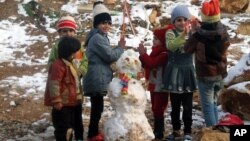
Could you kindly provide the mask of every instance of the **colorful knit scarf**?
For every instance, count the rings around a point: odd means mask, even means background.
[[[121,81],[122,88],[121,91],[122,96],[123,95],[127,95],[128,93],[128,83],[131,78],[135,78],[136,79],[137,78],[136,75],[135,75],[131,73],[119,73],[119,78]]]

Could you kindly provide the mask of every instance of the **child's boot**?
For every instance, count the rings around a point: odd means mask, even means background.
[[[97,135],[92,137],[88,137],[87,141],[104,141],[104,135],[102,133],[98,133]]]
[[[173,132],[173,133],[169,135],[164,139],[162,140],[165,141],[175,141],[176,138],[180,138],[181,137],[181,133],[180,130],[176,130],[174,131]]]
[[[154,125],[154,131],[155,139],[162,139],[164,136],[164,118],[155,118]]]
[[[191,134],[185,134],[183,138],[183,141],[192,141],[192,137]]]

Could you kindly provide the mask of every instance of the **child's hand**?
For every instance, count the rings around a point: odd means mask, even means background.
[[[120,39],[119,43],[118,41],[118,46],[124,49],[125,49],[125,46],[126,42],[124,37],[123,35]]]
[[[63,106],[61,102],[57,102],[59,103],[55,103],[53,107],[57,110],[61,110]]]
[[[139,54],[141,55],[146,53],[146,49],[143,44],[144,43],[140,43],[138,49]]]
[[[186,37],[190,31],[190,23],[191,22],[187,21],[184,26],[184,31],[183,32]]]
[[[197,19],[192,19],[191,22],[191,29],[192,33],[195,33],[200,26],[199,20]]]

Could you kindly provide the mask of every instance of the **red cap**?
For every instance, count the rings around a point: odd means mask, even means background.
[[[240,119],[242,118],[240,118],[236,115],[230,114],[228,114],[226,115],[220,119],[219,123],[217,124],[220,126],[235,125],[244,125],[244,122]]]

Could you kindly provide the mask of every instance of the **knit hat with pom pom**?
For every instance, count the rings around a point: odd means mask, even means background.
[[[220,12],[219,1],[217,0],[204,0],[203,4],[202,2],[201,12],[201,16],[202,22],[212,23],[220,21]]]
[[[165,34],[167,30],[167,28],[157,28],[159,29],[155,29],[153,32],[154,36],[157,37],[157,40],[158,38],[165,47],[166,38],[165,40]]]
[[[61,29],[69,28],[70,29],[74,29],[72,30],[76,31],[77,25],[73,17],[69,16],[64,16],[60,18],[57,24],[57,30],[59,31]]]
[[[107,22],[112,23],[111,16],[110,16],[108,8],[101,2],[99,4],[98,2],[95,6],[94,4],[93,13],[93,17],[94,17],[93,21],[93,25],[95,28],[101,23],[106,21]]]

